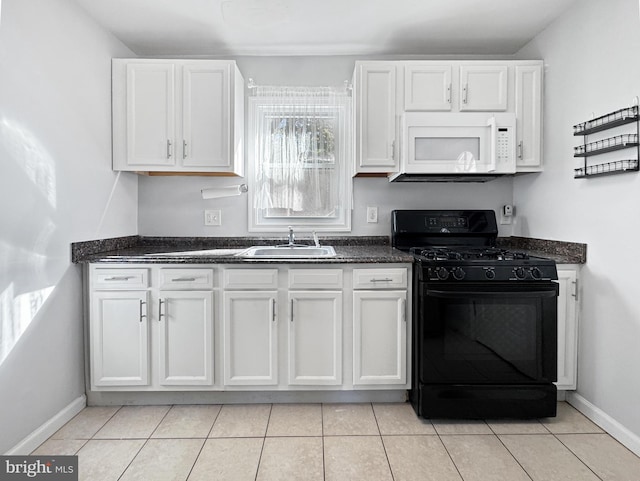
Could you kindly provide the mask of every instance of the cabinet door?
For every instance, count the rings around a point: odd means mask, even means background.
[[[342,381],[342,293],[327,291],[291,291],[289,295],[289,347],[288,351],[289,365],[289,384],[316,385],[340,385]]]
[[[404,85],[404,111],[451,111],[451,76],[452,68],[448,65],[439,65],[420,64],[405,66]]]
[[[354,365],[354,385],[371,384],[406,384],[406,291],[355,291],[353,295],[354,325]]]
[[[541,152],[541,120],[542,98],[542,65],[515,66],[515,109],[517,126],[516,131],[516,142],[517,148],[516,165],[517,171],[532,171],[541,170],[542,165]]]
[[[219,65],[208,62],[184,64],[182,73],[183,97],[183,113],[182,120],[183,136],[181,149],[182,153],[182,164],[186,167],[216,167],[230,170],[232,162],[229,145],[230,131],[229,123],[231,118],[230,105],[230,64]]]
[[[462,111],[503,111],[507,109],[507,92],[508,70],[508,66],[470,65],[462,65],[460,68],[460,92],[459,109]]]
[[[577,338],[578,332],[577,303],[577,271],[572,269],[562,270],[558,269],[558,276],[559,288],[557,320],[558,330],[558,347],[557,388],[563,390],[575,390],[577,378]]]
[[[158,342],[159,381],[160,385],[211,385],[213,381],[213,293],[209,291],[160,291],[158,320],[160,328]]]
[[[127,64],[126,71],[126,112],[127,166],[170,166],[175,164],[175,109],[174,86],[174,64],[161,62],[157,63]]]
[[[229,385],[277,385],[277,291],[225,291],[224,294],[223,319],[224,355],[224,384]]]
[[[91,379],[94,386],[144,386],[149,384],[149,346],[147,306],[148,296],[147,291],[97,291],[92,294],[91,304],[90,335]]]
[[[356,73],[356,87],[358,91],[356,100],[357,122],[357,155],[358,163],[356,167],[356,172],[389,172],[398,170],[398,157],[395,153],[396,147],[396,72],[397,66],[393,63],[383,63],[379,64],[363,64],[358,66]]]

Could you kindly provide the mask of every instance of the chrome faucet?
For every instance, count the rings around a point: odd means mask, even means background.
[[[289,231],[288,236],[288,246],[294,246],[295,244],[295,237],[292,226],[288,226]]]
[[[320,244],[317,232],[315,231],[312,232],[314,243],[316,248],[320,248]]]

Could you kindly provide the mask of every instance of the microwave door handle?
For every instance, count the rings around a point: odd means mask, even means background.
[[[492,172],[496,170],[496,156],[497,128],[495,116],[491,116],[488,120],[487,124],[490,129],[490,162],[488,168],[488,172]]]

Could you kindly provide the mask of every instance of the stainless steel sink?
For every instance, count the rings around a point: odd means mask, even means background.
[[[286,245],[284,246],[257,246],[251,247],[235,255],[237,256],[251,258],[323,258],[336,256],[336,252],[332,246],[290,246]]]

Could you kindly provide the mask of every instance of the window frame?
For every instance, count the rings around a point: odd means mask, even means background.
[[[256,176],[258,170],[257,159],[257,132],[258,122],[262,122],[265,115],[272,115],[268,108],[274,106],[271,98],[249,97],[249,113],[247,148],[247,182],[249,186],[248,195],[248,232],[287,232],[290,225],[302,230],[311,230],[321,232],[351,232],[351,227],[353,186],[352,181],[352,157],[354,150],[354,140],[352,120],[353,116],[351,103],[340,105],[328,105],[328,109],[336,113],[339,125],[336,142],[345,145],[336,153],[335,168],[339,169],[339,179],[340,191],[344,195],[337,217],[321,217],[307,216],[303,217],[287,216],[264,216],[264,210],[256,207],[256,194],[258,190],[258,183]],[[293,105],[290,110],[300,110],[300,105]],[[286,110],[287,105],[278,105],[279,109]],[[344,158],[339,158],[340,152],[344,152]]]

